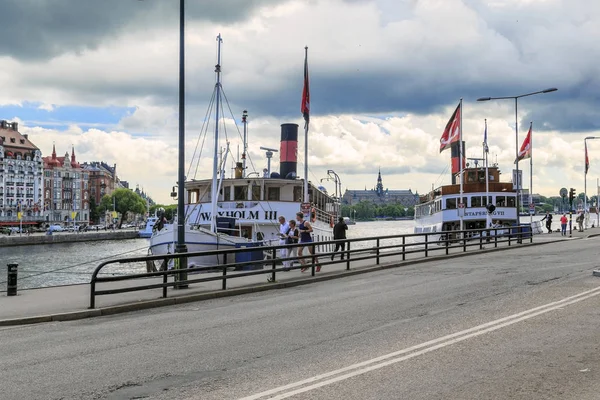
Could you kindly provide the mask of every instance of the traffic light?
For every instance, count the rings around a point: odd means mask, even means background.
[[[575,194],[576,190],[577,189],[571,188],[570,188],[569,195],[569,200],[571,204],[576,196]]]

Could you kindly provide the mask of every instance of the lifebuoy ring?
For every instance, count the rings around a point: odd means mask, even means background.
[[[330,216],[330,227],[333,228],[334,226],[334,220],[333,216]]]
[[[310,213],[311,213],[310,216],[310,221],[314,223],[316,220],[316,211],[315,207],[312,207]]]

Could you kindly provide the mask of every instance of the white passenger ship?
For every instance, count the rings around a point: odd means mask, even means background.
[[[460,230],[460,221],[462,216],[464,230],[488,228],[491,224],[507,228],[517,223],[517,194],[512,182],[500,182],[500,172],[497,166],[488,167],[489,188],[486,194],[485,168],[467,168],[462,172],[464,176],[462,202],[460,192],[460,184],[444,185],[433,190],[426,195],[420,196],[419,203],[415,208],[415,233],[432,233],[439,232],[440,236],[433,235],[428,241],[438,241],[443,234],[452,239],[455,235],[450,232]],[[487,206],[491,204],[496,208],[490,213]]]

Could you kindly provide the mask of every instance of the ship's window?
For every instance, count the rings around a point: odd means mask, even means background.
[[[475,197],[471,197],[471,207],[482,207],[482,198],[479,196],[473,196]]]
[[[234,189],[234,200],[247,200],[247,195],[248,187],[246,186],[235,186]]]
[[[456,203],[457,198],[448,198],[450,199],[446,199],[446,209],[455,209],[457,208]]]
[[[223,189],[223,201],[230,201],[231,199],[231,187],[229,186],[225,186]]]
[[[483,206],[487,206],[487,204],[491,204],[493,203],[492,200],[492,196],[487,197],[487,198],[484,196],[482,197],[483,201],[482,199],[482,204]]]
[[[499,207],[506,207],[506,196],[496,196],[496,206]]]
[[[507,207],[516,207],[516,199],[515,197],[507,196]]]
[[[252,187],[252,200],[260,200],[261,194],[261,188],[259,185],[255,185],[253,186]]]
[[[294,202],[300,202],[302,199],[302,189],[304,189],[300,186],[294,186],[293,193]]]
[[[270,201],[279,201],[280,199],[280,188],[278,187],[269,187],[267,191],[267,200]]]

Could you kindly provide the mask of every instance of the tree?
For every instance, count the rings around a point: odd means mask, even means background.
[[[110,195],[106,195],[102,198],[101,205],[101,209],[105,211],[108,210],[112,210],[114,204],[115,211],[124,216],[128,212],[132,212],[136,214],[143,214],[146,210],[146,201],[140,196],[134,192],[128,189],[117,189]],[[119,223],[119,229],[123,221],[122,217]]]
[[[156,204],[152,206],[151,206],[149,211],[151,215],[154,215],[157,209],[162,208],[165,210],[165,218],[168,220],[173,220],[177,213],[177,204],[170,205],[166,205]]]
[[[90,211],[90,221],[95,224],[97,224],[99,220],[100,214],[96,201],[94,196],[91,196],[90,199],[89,203]]]

